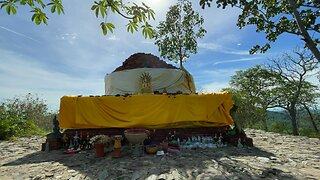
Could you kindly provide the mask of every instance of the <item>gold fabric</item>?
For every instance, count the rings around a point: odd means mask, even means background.
[[[82,97],[62,96],[60,104],[59,123],[61,129],[72,128],[167,128],[190,127],[197,127],[201,126],[210,127],[224,126],[234,124],[229,112],[232,106],[232,101],[231,94],[225,93],[215,93],[213,94],[206,94],[198,95],[194,94],[188,95],[158,95],[148,94],[124,96],[108,96]]]

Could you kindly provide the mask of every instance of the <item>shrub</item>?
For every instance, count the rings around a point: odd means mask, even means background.
[[[0,139],[7,139],[13,136],[18,136],[36,134],[41,134],[46,133],[38,127],[38,123],[39,124],[45,121],[52,122],[48,118],[52,115],[48,111],[47,106],[44,101],[33,95],[30,93],[23,97],[15,97],[11,99],[8,99],[0,105]]]
[[[269,129],[272,133],[273,132],[284,134],[290,134],[291,132],[291,128],[286,124],[289,124],[284,122],[278,121],[278,122],[276,121],[272,123]]]

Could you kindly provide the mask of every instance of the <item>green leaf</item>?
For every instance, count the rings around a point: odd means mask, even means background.
[[[99,8],[96,8],[95,13],[95,14],[98,19],[99,12]]]
[[[153,33],[152,29],[149,29],[148,31],[148,35],[151,40],[153,37]]]
[[[9,5],[7,5],[6,10],[7,14],[11,15],[10,14],[11,10],[11,6]]]
[[[56,9],[56,5],[52,5],[51,9],[51,13],[54,13]]]
[[[100,6],[100,13],[103,19],[105,16],[105,14],[106,10],[104,9],[105,8]]]
[[[44,17],[42,19],[45,24],[47,25],[47,19],[48,18]]]
[[[32,18],[30,19],[33,21],[34,21],[37,15],[38,14],[33,14]]]
[[[58,14],[60,14],[61,11],[64,15],[64,10],[62,5],[60,4],[57,6],[58,10]]]
[[[0,8],[1,9],[9,4],[7,2],[3,2]]]
[[[26,4],[26,0],[21,0],[20,3],[21,5],[25,5]]]
[[[97,7],[97,5],[92,5],[91,10],[95,10]]]
[[[100,25],[102,29],[104,35],[107,35],[107,29],[105,23],[102,22]]]
[[[40,25],[41,21],[40,17],[39,16],[38,14],[35,19],[35,23],[38,25]]]
[[[27,0],[28,5],[32,7],[34,6],[34,4],[33,0]]]
[[[106,23],[107,28],[111,31],[110,32],[114,33],[113,32],[113,29],[116,27],[111,23]]]
[[[12,6],[11,10],[14,15],[16,14],[16,10],[14,6]]]

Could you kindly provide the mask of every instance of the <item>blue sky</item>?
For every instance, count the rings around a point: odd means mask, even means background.
[[[160,55],[152,40],[143,38],[141,31],[133,34],[126,32],[126,20],[114,15],[109,16],[108,20],[116,25],[115,33],[103,36],[99,26],[101,20],[95,17],[94,12],[89,9],[94,1],[80,0],[63,1],[66,14],[58,16],[48,13],[49,25],[36,26],[31,20],[31,15],[28,8],[20,7],[16,16],[8,15],[1,9],[0,14],[0,100],[11,98],[17,95],[24,95],[30,92],[46,100],[52,110],[58,110],[60,97],[67,95],[104,95],[104,76],[112,71],[131,55],[137,52],[151,53],[157,56]],[[204,92],[216,92],[228,86],[229,78],[238,70],[243,70],[258,64],[264,63],[267,59],[278,56],[284,52],[289,52],[302,43],[299,38],[291,35],[280,36],[277,42],[272,44],[272,49],[265,54],[249,55],[249,50],[253,45],[265,43],[264,34],[255,32],[254,27],[247,27],[240,30],[236,25],[236,21],[239,11],[235,9],[217,9],[213,6],[204,10],[198,5],[198,1],[194,1],[194,7],[205,19],[204,26],[207,31],[205,37],[198,41],[198,53],[187,60],[185,66],[193,76],[198,90]],[[150,21],[153,26],[157,25],[159,21],[164,20],[166,11],[177,1],[161,0],[146,0],[146,4],[150,5],[156,11],[156,21]]]

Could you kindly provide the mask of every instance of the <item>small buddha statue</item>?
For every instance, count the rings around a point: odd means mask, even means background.
[[[66,148],[68,148],[69,143],[69,139],[65,133],[62,138],[63,147]]]
[[[79,143],[79,147],[80,149],[84,149],[85,143],[85,139],[83,133],[84,132],[80,132]]]
[[[238,141],[237,146],[238,148],[242,148],[243,146],[241,142],[241,138],[239,138]]]
[[[150,74],[146,72],[144,72],[140,77],[141,92],[142,94],[147,93],[151,93],[153,92],[152,87],[152,86],[151,82],[152,78]]]
[[[73,145],[74,147],[72,148],[77,149],[79,148],[79,142],[80,138],[77,131],[76,132],[76,133],[74,137],[73,138]]]
[[[86,141],[86,145],[85,149],[92,149],[92,144],[90,142],[90,134],[91,133],[87,132]]]

